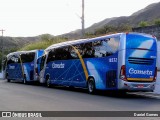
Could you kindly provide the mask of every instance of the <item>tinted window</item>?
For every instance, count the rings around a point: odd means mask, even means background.
[[[54,49],[51,51],[50,51],[48,56],[47,63],[51,61],[58,60],[62,60],[75,59],[79,59],[77,52],[78,53],[84,58],[88,58],[101,57],[109,56],[113,54],[118,50],[119,42],[119,37],[112,37],[114,38],[109,38],[101,40],[97,40],[93,42],[84,43],[80,44],[63,47]]]
[[[56,54],[56,59],[59,60],[63,60],[72,59],[72,57],[70,51],[71,51],[71,47],[67,46],[68,47],[59,48],[55,50]]]
[[[44,56],[42,56],[40,64],[40,70],[42,70],[44,66],[45,58],[46,60],[46,55]]]
[[[48,56],[47,63],[51,61],[58,60],[62,60],[73,59],[73,56],[75,55],[72,54],[72,50],[70,46],[67,46],[67,47],[52,49],[54,50],[50,51]],[[72,56],[70,55],[74,55]]]
[[[72,59],[79,59],[77,52],[78,53],[82,56],[84,55],[83,49],[84,45],[85,44],[76,44],[78,45],[74,45],[73,48],[71,45],[70,55],[71,53]]]
[[[9,57],[7,63],[7,64],[16,63],[20,63],[20,60],[18,56],[14,55],[13,55]]]
[[[47,60],[47,63],[51,61],[54,61],[55,59],[55,54],[56,54],[54,50],[53,50],[49,52]]]
[[[34,61],[35,56],[35,52],[30,52],[32,53],[21,54],[21,57],[22,63],[25,63]]]
[[[103,40],[95,41],[93,42],[94,56],[97,57],[102,57],[109,56],[113,54],[118,50],[119,42],[119,37],[114,37],[112,38],[108,38]]]
[[[94,47],[93,46],[93,42],[88,42],[90,43],[85,43],[83,46],[82,52],[83,50],[82,54],[83,52],[82,57],[85,58],[93,58],[95,53]]]

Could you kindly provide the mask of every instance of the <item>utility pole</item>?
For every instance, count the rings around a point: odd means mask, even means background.
[[[81,16],[82,24],[82,36],[83,38],[85,34],[84,23],[84,0],[82,0],[82,18]]]
[[[1,41],[1,46],[2,46],[1,48],[2,50],[1,49],[2,55],[1,68],[2,71],[3,69],[3,51],[4,53],[3,48],[3,32],[6,30],[1,29],[3,30],[0,30],[2,32]]]

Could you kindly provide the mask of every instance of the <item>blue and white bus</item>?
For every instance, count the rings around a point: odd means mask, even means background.
[[[22,81],[25,85],[28,82],[34,81],[38,81],[37,77],[38,77],[36,69],[37,65],[37,60],[39,56],[43,55],[44,50],[32,50],[30,51],[23,51],[13,52],[7,55],[5,65],[6,63],[5,72],[6,75],[5,76],[8,82],[10,82],[10,80],[18,81]]]
[[[157,68],[159,72],[160,70],[160,41],[158,41],[157,44]]]
[[[54,85],[67,86],[87,88],[89,93],[93,93],[96,89],[103,90],[116,90],[139,91],[153,91],[155,87],[155,84],[157,72],[156,60],[157,56],[157,41],[155,37],[150,35],[137,33],[118,33],[116,34],[108,35],[95,38],[84,39],[66,42],[55,44],[45,49],[44,55],[42,56],[40,68],[41,69],[40,74],[40,83],[46,83],[47,86]]]

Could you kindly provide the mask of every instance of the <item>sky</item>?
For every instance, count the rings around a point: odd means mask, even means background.
[[[35,36],[43,34],[47,34],[58,35],[66,33],[73,31],[77,29],[81,29],[81,14],[82,0],[0,0],[0,30],[3,29],[5,30],[3,35],[5,36],[20,37]],[[123,16],[128,16],[152,3],[160,2],[160,0],[84,0],[85,2],[85,28],[89,27],[90,26],[95,23],[99,22],[107,18]],[[2,35],[1,31],[0,35]]]

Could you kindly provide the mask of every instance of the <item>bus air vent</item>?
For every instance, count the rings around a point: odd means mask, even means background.
[[[152,65],[154,61],[154,59],[150,58],[141,58],[133,57],[129,57],[128,62],[132,64],[137,64],[148,65]]]

